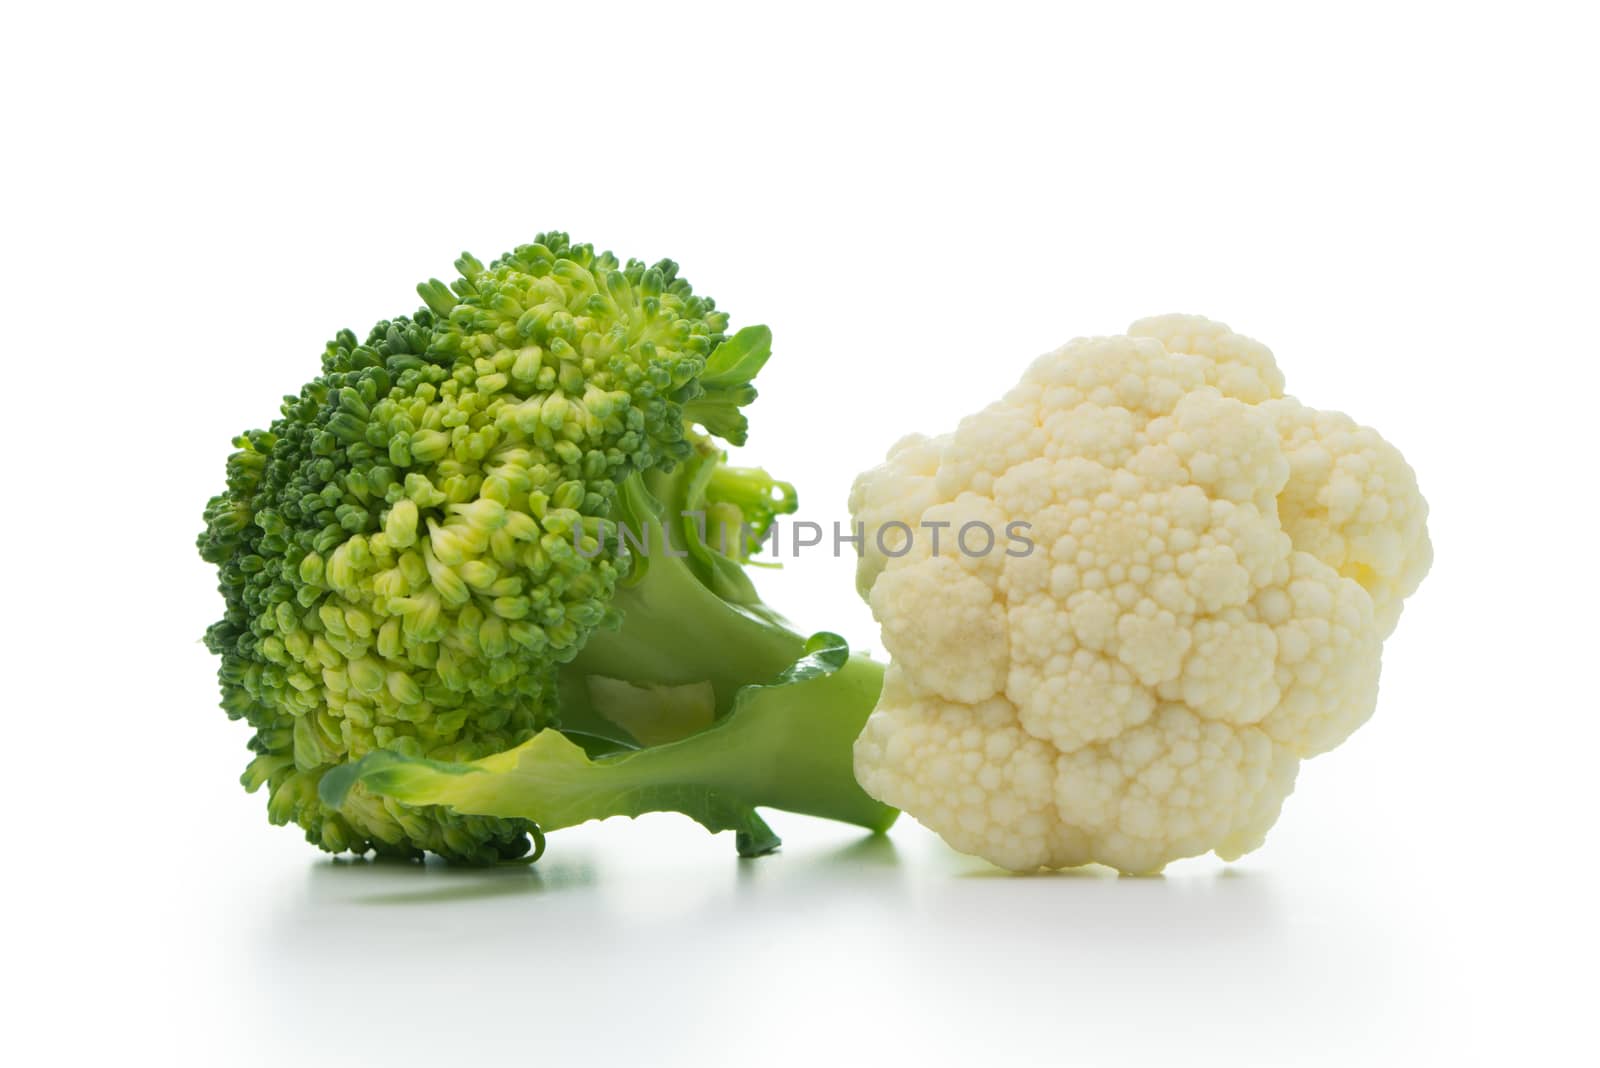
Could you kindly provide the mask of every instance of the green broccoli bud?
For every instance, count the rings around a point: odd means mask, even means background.
[[[743,569],[776,516],[794,510],[794,490],[757,469],[734,468],[698,428],[742,442],[752,379],[770,354],[770,333],[758,326],[727,336],[727,316],[689,286],[669,259],[648,267],[548,233],[488,265],[463,254],[455,281],[418,286],[425,307],[357,336],[342,330],[324,349],[321,375],[284,401],[271,428],[238,436],[222,492],[208,503],[198,550],[217,570],[225,613],[205,636],[219,663],[223,710],[254,728],[245,788],[266,790],[271,821],[298,824],[320,848],[484,863],[521,856],[582,808],[526,804],[510,790],[504,804],[473,807],[396,788],[402,768],[472,768],[532,752],[560,763],[563,743],[594,754],[594,781],[616,776],[625,750],[635,771],[649,766],[656,785],[622,807],[660,804],[739,832],[742,847],[771,841],[750,806],[782,804],[875,827],[893,816],[853,784],[848,744],[825,732],[795,750],[795,768],[824,769],[814,790],[766,791],[701,761],[674,765],[667,749],[700,737],[725,737],[740,708],[793,707],[813,691],[844,731],[865,721],[880,683],[876,666],[814,651],[759,600]],[[684,548],[681,555],[631,552],[618,531],[630,527]],[[846,703],[816,680],[836,674],[855,680]]]

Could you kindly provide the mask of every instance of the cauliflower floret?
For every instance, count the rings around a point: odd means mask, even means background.
[[[1170,860],[1211,850],[1230,860],[1260,845],[1293,787],[1299,760],[1256,728],[1237,729],[1201,718],[1181,704],[1164,705],[1152,720],[1095,749],[1062,756],[1056,762],[1055,799],[1058,812],[1071,811],[1073,828],[1092,843],[1092,859],[1137,874],[1158,871]]]
[[[848,505],[854,519],[874,536],[864,540],[858,564],[857,588],[863,597],[867,596],[872,584],[890,558],[909,545],[912,527],[927,509],[940,502],[934,483],[942,444],[917,433],[903,438],[890,448],[885,463],[858,476],[852,487]]]
[[[1229,860],[1260,845],[1292,787],[1300,760],[1335,747],[1370,715],[1376,701],[1381,645],[1431,562],[1425,504],[1404,458],[1373,431],[1283,396],[1284,380],[1267,348],[1203,317],[1168,316],[1136,322],[1127,336],[1076,340],[1034,362],[1016,388],[942,438],[909,437],[855,483],[850,508],[867,533],[857,575],[893,660],[883,695],[856,747],[856,776],[871,794],[912,814],[960,849],[1018,870],[1101,862],[1140,873],[1210,850]],[[1020,520],[1032,550],[967,555],[950,532],[971,521],[1001,532]],[[925,524],[945,525],[937,552]]]
[[[1386,637],[1397,624],[1403,600],[1418,588],[1433,559],[1426,529],[1427,509],[1412,471],[1399,453],[1370,428],[1362,427],[1341,413],[1315,411],[1288,397],[1262,405],[1262,411],[1275,423],[1290,470],[1288,484],[1278,498],[1279,517],[1295,545],[1359,584],[1371,595],[1381,637]]]
[[[914,678],[914,686],[954,701],[977,702],[997,693],[1005,683],[1007,643],[1004,615],[988,584],[964,571],[949,557],[936,557],[886,571],[873,586],[871,599],[887,650]],[[938,602],[943,610],[933,617],[916,610],[917,606]]]
[[[859,782],[868,793],[893,792],[958,849],[983,855],[1006,867],[1072,866],[1089,860],[1085,839],[1060,821],[1056,809],[1057,751],[1016,725],[1013,710],[1002,697],[975,703],[953,702],[923,695],[907,687],[904,673],[892,665],[885,674],[884,699],[856,743]]]

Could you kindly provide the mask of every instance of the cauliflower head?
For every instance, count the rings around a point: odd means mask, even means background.
[[[1382,643],[1432,562],[1425,504],[1410,466],[1380,435],[1339,413],[1316,411],[1283,394],[1284,380],[1268,348],[1202,317],[1173,315],[1137,321],[1124,336],[1077,339],[1035,361],[1016,388],[942,437],[908,436],[854,483],[849,506],[865,531],[857,577],[892,659],[881,700],[855,745],[855,771],[868,793],[913,815],[959,849],[1015,871],[1103,863],[1127,872],[1156,872],[1172,860],[1212,851],[1229,861],[1261,845],[1293,786],[1300,760],[1334,748],[1369,717],[1376,702]]]

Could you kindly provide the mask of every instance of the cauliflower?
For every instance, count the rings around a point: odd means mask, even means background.
[[[1011,392],[940,438],[909,436],[854,484],[849,507],[865,531],[857,578],[892,658],[882,696],[855,746],[855,774],[868,793],[913,815],[957,848],[1014,871],[1103,863],[1140,874],[1209,850],[1229,861],[1261,845],[1293,786],[1300,761],[1337,746],[1368,718],[1376,703],[1382,642],[1432,562],[1425,507],[1413,472],[1395,448],[1342,414],[1311,409],[1283,394],[1284,379],[1267,347],[1202,317],[1171,315],[1139,321],[1123,336],[1078,339],[1036,360]]]

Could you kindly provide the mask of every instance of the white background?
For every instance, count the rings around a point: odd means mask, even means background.
[[[1427,6],[847,5],[536,4],[31,7],[5,15],[3,300],[9,502],[4,549],[7,1044],[22,1062],[202,1064],[525,1064],[1016,1063],[1571,1063],[1593,1057],[1596,702],[1597,211],[1595,27],[1582,5]],[[236,787],[247,732],[217,711],[212,662],[197,640],[219,603],[191,544],[235,431],[270,420],[278,397],[313,374],[324,338],[415,307],[412,286],[469,248],[486,259],[548,227],[647,260],[669,254],[740,323],[768,322],[778,338],[746,454],[801,484],[806,518],[839,519],[850,480],[905,431],[941,430],[1004,390],[1039,351],[1169,309],[1206,313],[1272,345],[1296,395],[1378,426],[1413,462],[1431,504],[1437,563],[1387,648],[1379,712],[1344,748],[1309,764],[1266,847],[1236,864],[1186,860],[1159,879],[1003,876],[903,820],[887,842],[777,813],[785,852],[753,863],[673,816],[563,831],[533,870],[478,872],[327,860]],[[800,623],[876,640],[844,562],[810,554],[762,587]]]

